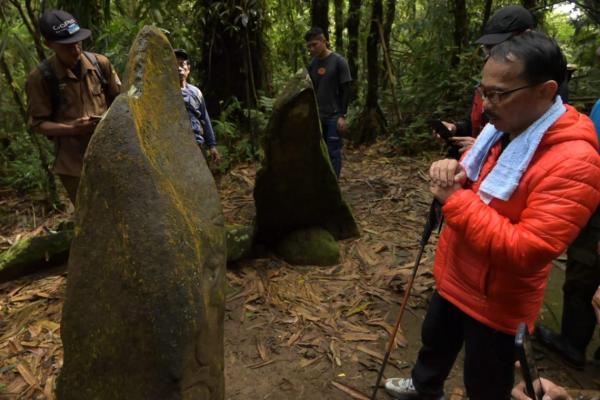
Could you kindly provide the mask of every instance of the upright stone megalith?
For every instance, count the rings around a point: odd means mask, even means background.
[[[75,217],[76,227],[69,260],[67,293],[61,327],[64,350],[64,362],[57,388],[58,399],[115,400],[165,400],[169,399],[220,400],[224,399],[223,360],[224,277],[226,258],[224,221],[216,187],[199,148],[195,143],[180,92],[173,51],[166,37],[156,28],[145,26],[138,35],[130,51],[123,90],[99,125],[87,150]]]
[[[276,101],[263,141],[265,156],[261,168],[257,173],[254,195],[256,207],[256,238],[257,242],[273,246],[287,234],[297,230],[319,228],[327,230],[336,239],[358,236],[358,229],[350,209],[343,198],[334,172],[328,157],[327,148],[322,138],[314,91],[307,71],[303,70],[298,72],[288,84]]]

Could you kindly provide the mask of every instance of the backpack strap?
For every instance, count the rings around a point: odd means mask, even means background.
[[[44,59],[39,65],[38,67],[42,73],[43,77],[47,84],[50,89],[51,102],[52,106],[52,114],[54,114],[58,108],[60,104],[60,99],[59,80],[49,62],[48,59]]]
[[[107,88],[108,82],[106,75],[102,70],[95,53],[85,51],[83,52],[86,57],[93,65],[101,81],[101,83],[103,87],[103,90]]]

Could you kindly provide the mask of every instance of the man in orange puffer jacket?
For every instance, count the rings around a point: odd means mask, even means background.
[[[526,322],[531,330],[542,303],[544,291],[553,259],[564,251],[585,224],[600,201],[600,159],[595,131],[590,119],[562,102],[556,92],[565,75],[566,62],[557,44],[542,33],[526,32],[494,47],[485,65],[479,90],[484,100],[484,108],[490,122],[462,161],[442,160],[432,164],[430,171],[432,193],[442,203],[446,224],[440,238],[434,265],[436,287],[422,329],[422,347],[410,379],[387,383],[399,389],[393,395],[399,399],[442,399],[444,383],[461,348],[465,346],[464,379],[468,397],[472,400],[510,400],[514,369],[514,337],[518,323]]]

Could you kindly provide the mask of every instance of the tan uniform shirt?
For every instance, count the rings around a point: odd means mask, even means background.
[[[82,53],[80,57],[82,72],[79,80],[71,70],[64,67],[54,56],[49,59],[49,63],[59,82],[60,102],[57,110],[53,110],[51,84],[45,79],[41,70],[37,68],[31,72],[28,78],[26,88],[29,101],[28,106],[29,126],[33,128],[45,121],[68,123],[81,117],[99,116],[106,112],[110,103],[120,92],[121,83],[109,60],[104,55],[95,54],[104,77],[108,82],[106,89],[108,93],[103,93],[102,82],[95,67],[89,59]],[[83,165],[83,158],[91,135],[75,135],[71,136],[57,136],[53,138],[57,146],[57,151],[54,172],[58,174],[73,176],[80,176]]]

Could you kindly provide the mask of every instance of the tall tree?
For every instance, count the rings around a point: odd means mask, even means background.
[[[203,21],[201,29],[196,30],[202,56],[200,71],[202,79],[202,87],[206,97],[210,112],[214,114],[220,112],[220,105],[235,97],[251,107],[257,104],[259,91],[268,88],[269,70],[266,60],[266,45],[264,36],[265,18],[264,2],[260,0],[197,0],[198,21]]]
[[[360,16],[361,12],[361,6],[362,0],[350,0],[349,5],[347,21],[348,39],[347,59],[351,75],[353,79],[352,88],[352,99],[355,99],[357,94],[357,89],[356,84],[358,76],[358,61],[359,39]]]
[[[344,18],[343,16],[344,12],[344,0],[334,0],[335,10],[334,18],[335,22],[335,49],[339,52],[343,52],[344,45],[343,44],[343,40]]]
[[[323,29],[326,35],[326,38],[329,39],[329,21],[328,17],[329,7],[329,0],[311,0],[311,26],[315,27],[319,27]]]
[[[575,2],[577,6],[583,9],[586,13],[590,19],[600,26],[600,3],[596,0],[581,0],[583,1]]]
[[[361,143],[371,143],[376,139],[377,135],[385,131],[385,120],[378,103],[380,66],[379,58],[380,38],[380,27],[382,23],[383,11],[383,7],[382,0],[373,0],[369,32],[367,39],[367,92],[365,102],[365,106],[359,118],[358,130],[353,135],[356,142]]]
[[[383,33],[384,39],[385,49],[390,49],[390,39],[392,28],[393,23],[395,18],[396,10],[396,0],[387,0],[386,3],[385,17],[383,25]]]
[[[458,55],[461,53],[462,49],[468,46],[469,39],[468,38],[468,19],[466,7],[466,0],[452,0],[454,4],[453,10],[455,23],[454,30],[454,40],[455,52],[452,58],[452,65],[455,66],[459,63],[459,59]]]
[[[484,10],[481,28],[481,33],[483,33],[483,31],[491,15],[491,11],[493,4],[493,0],[486,0],[484,6]]]

